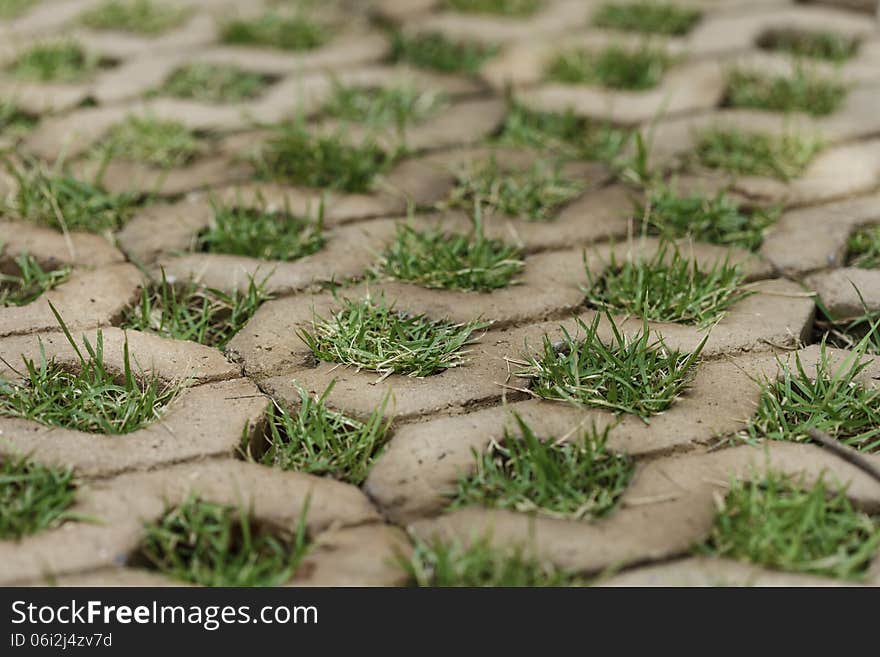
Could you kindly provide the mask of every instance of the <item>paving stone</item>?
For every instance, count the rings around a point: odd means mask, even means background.
[[[6,263],[23,254],[29,254],[37,258],[45,267],[52,268],[67,265],[90,267],[108,265],[122,262],[124,258],[123,254],[102,236],[85,232],[74,231],[64,234],[53,229],[19,221],[0,220],[0,262]]]
[[[142,277],[137,268],[128,264],[118,264],[91,270],[74,270],[67,280],[27,305],[0,308],[0,336],[58,329],[58,324],[49,304],[52,304],[61,316],[70,318],[66,323],[71,331],[100,326],[108,326],[118,319],[124,310],[139,299]]]
[[[466,508],[431,519],[417,521],[409,527],[418,537],[438,536],[454,538],[466,544],[486,535],[494,546],[527,545],[540,557],[576,572],[598,572],[608,568],[662,560],[685,554],[709,534],[715,511],[715,494],[722,494],[732,477],[759,478],[767,469],[804,477],[805,483],[824,475],[830,485],[848,485],[847,494],[856,505],[869,513],[875,513],[880,507],[880,492],[875,481],[856,468],[815,446],[783,443],[773,443],[754,447],[745,446],[709,453],[659,459],[639,466],[629,487],[622,496],[619,509],[603,520],[592,522],[567,521],[507,511]]]
[[[41,580],[51,576],[110,567],[126,563],[135,553],[141,539],[143,523],[160,518],[167,506],[182,503],[191,492],[210,502],[251,509],[254,518],[291,532],[296,529],[307,498],[309,503],[306,525],[307,532],[319,546],[323,541],[339,548],[339,554],[323,554],[319,547],[314,556],[314,565],[304,570],[305,580],[309,581],[309,570],[319,577],[342,579],[348,550],[360,550],[361,539],[366,546],[364,579],[381,578],[388,572],[378,561],[391,553],[381,554],[379,547],[393,548],[396,536],[393,531],[385,538],[378,530],[365,530],[381,520],[367,498],[353,486],[304,474],[277,471],[261,466],[228,460],[214,460],[190,465],[174,466],[154,472],[123,475],[113,479],[93,482],[80,491],[74,510],[101,522],[71,521],[58,528],[24,538],[20,542],[0,541],[0,581],[9,584]],[[351,535],[342,534],[348,528],[361,530]]]

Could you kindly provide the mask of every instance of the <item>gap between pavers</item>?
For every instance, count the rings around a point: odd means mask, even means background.
[[[858,227],[880,221],[880,195],[875,194],[828,204],[798,209],[783,213],[768,232],[760,249],[761,255],[773,264],[774,268],[784,275],[799,278],[811,272],[845,265],[848,238]]]
[[[294,584],[339,584],[341,579],[350,579],[347,584],[400,584],[401,576],[391,563],[396,550],[406,550],[406,542],[399,530],[380,525],[381,518],[363,494],[355,487],[331,480],[293,472],[283,472],[237,461],[216,460],[190,465],[182,465],[147,473],[134,473],[88,484],[79,491],[75,511],[99,522],[71,521],[58,528],[13,541],[0,541],[0,580],[7,584],[34,582],[51,577],[125,565],[137,551],[142,535],[143,524],[160,518],[167,507],[182,503],[191,492],[210,502],[251,509],[253,518],[292,533],[296,531],[305,502],[309,501],[306,529],[318,548],[303,563],[300,569],[302,580],[293,579]]]
[[[759,566],[749,562],[723,558],[700,557],[698,556],[679,559],[669,563],[639,567],[629,570],[596,583],[599,587],[703,587],[726,586],[788,587],[826,587],[859,586],[860,583],[818,576],[782,571]]]
[[[831,486],[848,485],[847,495],[857,507],[871,514],[880,510],[880,491],[875,480],[853,466],[816,446],[781,443],[767,443],[756,447],[746,445],[715,452],[658,459],[638,466],[629,487],[620,499],[620,507],[607,518],[592,523],[554,519],[509,511],[466,508],[435,518],[414,522],[409,528],[416,536],[426,539],[434,536],[459,540],[466,544],[485,536],[496,546],[524,545],[533,550],[537,556],[571,571],[587,573],[662,560],[685,554],[709,534],[715,514],[715,497],[724,493],[732,477],[758,479],[769,469],[804,478],[805,484],[824,475]]]
[[[690,387],[669,410],[652,417],[646,422],[635,416],[614,414],[601,409],[590,409],[567,403],[537,399],[479,410],[465,415],[431,419],[397,428],[386,449],[374,464],[363,488],[387,516],[399,525],[441,513],[454,495],[459,478],[475,471],[475,454],[482,454],[492,442],[502,442],[507,429],[517,436],[517,417],[525,421],[540,438],[579,440],[584,431],[609,429],[607,446],[613,451],[627,454],[639,461],[691,450],[743,430],[754,413],[761,393],[760,383],[781,374],[780,362],[790,367],[795,363],[793,354],[762,354],[735,358],[704,361],[699,366]],[[819,354],[818,346],[811,346],[800,351],[805,372],[814,376]],[[880,374],[880,359],[874,359],[859,379],[863,384],[875,386],[875,375]],[[832,367],[842,362],[848,352],[829,348],[828,355]],[[880,461],[880,455],[868,457]]]
[[[83,231],[71,231],[65,234],[52,228],[37,225],[31,222],[4,220],[0,222],[0,261],[4,266],[20,255],[29,254],[35,257],[44,267],[53,268],[68,265],[87,268],[105,266],[124,263],[126,257],[103,236]],[[0,180],[0,188],[5,181]]]
[[[588,34],[521,43],[484,65],[482,76],[496,92],[512,86],[518,101],[533,110],[555,112],[571,111],[580,116],[608,121],[618,124],[634,125],[653,120],[660,115],[669,116],[714,108],[721,100],[724,92],[724,73],[717,62],[692,60],[685,57],[683,49],[677,41],[670,41],[665,49],[673,56],[682,57],[682,61],[674,63],[657,87],[641,91],[607,89],[597,85],[565,84],[545,80],[545,69],[555,55],[576,48],[598,51],[610,46],[624,44],[634,48],[645,42],[642,37],[625,34],[592,33]]]
[[[546,334],[553,340],[562,339],[561,326],[576,336],[579,330],[574,320],[556,320],[510,329],[494,328],[483,334],[475,344],[467,346],[468,360],[464,365],[422,378],[393,375],[378,383],[377,373],[356,370],[333,363],[316,362],[311,352],[297,335],[298,330],[311,328],[314,314],[327,318],[338,305],[331,293],[312,296],[297,296],[265,302],[246,326],[231,340],[227,351],[266,392],[294,405],[299,397],[298,384],[312,394],[320,394],[334,379],[337,383],[327,399],[330,405],[358,416],[366,416],[381,403],[387,393],[392,393],[391,412],[400,422],[431,413],[456,413],[473,406],[494,403],[503,398],[522,399],[526,393],[504,388],[514,366],[508,360],[520,358],[526,349],[539,350]],[[814,307],[812,299],[793,283],[773,279],[756,285],[758,293],[736,304],[713,329],[703,352],[706,357],[741,351],[769,350],[774,347],[796,346],[811,330]],[[533,318],[547,312],[540,298],[514,298],[519,308],[499,307],[504,316],[486,316],[487,301],[476,295],[423,289],[410,285],[371,284],[368,289],[375,299],[384,289],[386,302],[413,313],[425,313],[429,318],[465,322],[476,319],[482,309],[484,320],[498,319],[500,324],[521,321],[531,312]],[[649,323],[655,337],[662,336],[670,349],[693,350],[705,334],[694,327]],[[618,318],[623,332],[633,335],[642,328],[641,320]],[[610,326],[603,317],[599,329],[602,340],[611,339]],[[364,294],[366,287],[359,287],[338,293],[355,299]],[[596,312],[586,309],[578,314],[589,324]],[[517,294],[515,288],[504,296]]]
[[[852,318],[862,316],[866,311],[875,312],[880,308],[880,270],[854,267],[844,267],[810,275],[805,280],[805,284],[814,291],[833,317],[838,318]]]
[[[58,329],[58,323],[49,303],[57,309],[71,330],[77,330],[110,325],[119,319],[123,311],[138,300],[141,288],[142,276],[136,267],[128,264],[117,264],[90,270],[75,269],[65,281],[26,305],[0,308],[0,337],[9,335],[31,333]]]

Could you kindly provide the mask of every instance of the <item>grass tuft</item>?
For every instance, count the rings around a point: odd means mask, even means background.
[[[596,27],[649,34],[657,34],[673,36],[683,36],[692,30],[701,19],[703,13],[696,9],[679,6],[673,3],[640,0],[635,2],[615,3],[606,3],[600,6],[592,18],[592,24]]]
[[[175,579],[207,586],[277,586],[290,581],[308,549],[304,513],[294,534],[256,524],[246,510],[205,501],[193,494],[180,505],[170,509],[158,520],[145,525],[140,554],[154,569]]]
[[[9,137],[18,137],[23,135],[37,123],[37,118],[19,109],[14,102],[7,100],[0,100],[0,136]]]
[[[856,450],[871,453],[880,451],[880,390],[865,385],[859,378],[871,362],[863,357],[871,335],[868,335],[859,342],[835,368],[830,364],[826,344],[822,342],[814,376],[806,371],[799,353],[795,353],[794,369],[780,363],[781,374],[778,378],[761,382],[761,395],[754,415],[750,420],[746,432],[749,437],[800,442],[809,442],[807,431],[814,428],[824,432]]]
[[[827,31],[808,31],[790,28],[783,28],[769,31],[759,39],[758,44],[762,49],[787,53],[797,57],[805,57],[830,61],[836,63],[843,63],[856,55],[860,47],[859,39]]]
[[[71,272],[71,267],[61,267],[57,269],[46,271],[42,268],[36,258],[26,253],[22,253],[14,259],[18,270],[18,274],[7,274],[0,272],[0,307],[21,306],[31,303],[47,291],[63,283],[69,276]]]
[[[529,380],[531,393],[541,398],[567,401],[590,407],[604,408],[617,413],[631,413],[644,419],[668,409],[687,388],[694,375],[706,337],[691,354],[668,349],[661,340],[652,341],[646,321],[639,333],[628,337],[621,332],[610,315],[606,316],[612,332],[611,345],[603,344],[598,334],[601,315],[597,313],[589,326],[577,317],[578,336],[563,328],[563,339],[559,345],[553,344],[548,336],[544,337],[542,350],[538,355],[526,354],[523,361],[511,361],[523,367],[515,375]]]
[[[331,38],[331,32],[328,27],[302,14],[291,16],[284,16],[270,11],[256,18],[231,20],[221,27],[221,41],[228,44],[250,46],[260,46],[292,51],[304,51],[316,49],[326,44]]]
[[[470,13],[487,14],[516,17],[530,17],[542,6],[543,0],[446,0],[446,6],[455,11]]]
[[[115,30],[148,36],[156,36],[182,25],[192,14],[192,9],[187,7],[176,7],[170,3],[161,3],[150,0],[107,0],[100,5],[83,13],[79,22],[88,27],[99,30]]]
[[[854,284],[853,286],[860,299],[862,309],[861,313],[844,317],[836,317],[824,304],[820,298],[816,298],[817,311],[814,327],[814,335],[818,337],[818,341],[827,343],[832,346],[843,349],[851,350],[861,345],[866,354],[880,355],[880,332],[876,329],[880,321],[880,310],[873,310],[868,307],[860,290]]]
[[[122,327],[144,331],[149,331],[168,338],[193,341],[197,343],[222,349],[228,342],[250,319],[262,303],[269,298],[263,286],[250,279],[247,291],[243,293],[236,290],[230,294],[216,289],[203,287],[193,280],[178,287],[168,282],[163,271],[161,281],[143,290],[139,304],[127,310],[123,319]]]
[[[258,97],[272,81],[273,77],[244,70],[233,66],[207,63],[192,63],[175,70],[157,92],[159,94],[211,103],[237,103]]]
[[[0,540],[16,540],[26,536],[57,527],[67,520],[77,519],[79,515],[69,512],[75,501],[76,487],[72,470],[46,467],[30,461],[26,457],[10,458],[0,459]]]
[[[453,41],[439,33],[425,33],[410,37],[398,32],[393,35],[391,59],[394,62],[404,62],[419,68],[443,72],[476,74],[485,62],[500,51],[496,46],[489,46],[467,41]]]
[[[28,11],[43,0],[0,0],[0,19],[9,20],[16,18]]]
[[[789,181],[803,174],[816,155],[825,147],[821,140],[793,133],[774,135],[766,133],[751,133],[732,128],[712,128],[700,135],[695,151],[697,158],[702,165],[711,168],[723,169],[735,174],[765,176],[785,181]]]
[[[164,169],[186,166],[205,151],[205,143],[198,135],[179,122],[162,120],[148,116],[129,115],[124,121],[112,127],[102,142],[94,151],[95,155],[108,161],[117,157]]]
[[[126,194],[112,194],[104,191],[98,185],[79,180],[66,173],[51,171],[41,164],[35,162],[27,165],[15,165],[7,162],[7,171],[16,183],[14,192],[7,200],[0,200],[0,210],[13,217],[66,232],[80,230],[97,233],[107,233],[121,228],[133,215],[137,202],[136,196]]]
[[[475,454],[477,471],[459,479],[457,491],[449,509],[473,505],[510,509],[570,519],[600,518],[609,514],[626,488],[635,468],[625,455],[611,453],[606,447],[607,431],[584,431],[578,441],[564,441],[551,438],[541,440],[521,418],[517,415],[518,433],[506,430],[502,444],[493,442],[484,454]]]
[[[880,225],[875,224],[860,227],[849,236],[847,243],[847,266],[869,269],[875,269],[880,268]]]
[[[164,409],[177,394],[179,386],[162,382],[157,375],[136,377],[132,365],[127,338],[124,345],[122,373],[108,371],[104,363],[102,331],[98,331],[95,346],[82,337],[85,354],[81,351],[60,316],[52,307],[68,341],[79,358],[79,370],[73,372],[53,360],[47,359],[41,342],[41,355],[39,363],[23,357],[25,372],[16,371],[22,381],[6,381],[0,378],[0,416],[24,418],[52,426],[57,426],[92,433],[115,434],[127,434],[159,419]]]
[[[613,253],[607,265],[599,276],[593,274],[585,258],[588,286],[583,289],[587,304],[595,308],[634,316],[657,322],[672,322],[697,326],[704,328],[716,322],[735,304],[750,296],[751,292],[743,290],[744,275],[739,265],[730,263],[728,259],[714,263],[709,270],[700,270],[695,259],[683,256],[675,244],[663,240],[655,253],[648,258],[639,257],[619,264]]]
[[[513,283],[515,277],[524,267],[519,247],[498,240],[485,238],[481,222],[478,217],[471,234],[449,233],[438,229],[418,230],[405,223],[397,223],[395,240],[383,254],[377,267],[378,271],[391,278],[416,283],[424,287],[484,292],[505,287]]]
[[[665,73],[673,63],[673,58],[661,49],[645,45],[635,49],[612,45],[597,53],[581,48],[558,54],[550,63],[545,73],[549,80],[566,84],[577,84],[598,85],[613,89],[630,90],[634,91],[651,89],[660,84]]]
[[[279,125],[263,148],[254,158],[254,163],[261,178],[320,188],[325,188],[352,193],[362,193],[370,191],[377,176],[392,164],[394,157],[386,153],[373,141],[366,141],[359,145],[352,145],[345,142],[342,135],[313,135],[301,123]]]
[[[206,252],[244,256],[267,260],[291,261],[319,252],[324,246],[326,241],[323,231],[323,204],[319,209],[317,218],[293,216],[289,211],[271,211],[264,206],[252,208],[214,203],[214,219],[210,227],[198,236],[198,250]]]
[[[437,115],[448,103],[447,97],[441,92],[423,91],[407,86],[400,86],[385,88],[371,88],[349,87],[337,84],[332,97],[324,108],[325,115],[342,121],[361,124],[373,128],[395,127],[402,131],[407,125],[420,123]]]
[[[779,215],[779,209],[760,209],[744,210],[736,200],[721,191],[711,197],[700,194],[680,195],[672,187],[664,185],[650,192],[648,207],[638,209],[650,233],[672,239],[686,237],[698,241],[756,251],[762,244],[766,231],[774,224]]]
[[[548,563],[542,563],[519,547],[509,548],[494,548],[486,538],[472,542],[467,548],[456,542],[445,542],[439,539],[428,542],[417,540],[411,559],[400,559],[399,564],[415,585],[421,587],[538,587],[577,586],[582,583],[577,577]]]
[[[35,44],[9,66],[8,70],[15,77],[23,81],[40,82],[79,83],[91,77],[101,68],[106,66],[110,63],[87,51],[74,40],[61,40]]]
[[[249,454],[262,464],[285,470],[292,470],[320,476],[327,476],[359,486],[366,479],[373,461],[380,453],[390,436],[390,422],[383,419],[388,397],[362,422],[330,409],[324,402],[334,386],[335,380],[318,396],[312,397],[303,389],[299,387],[300,403],[295,412],[289,412],[275,404],[269,412],[267,433],[264,445],[248,445]]]
[[[461,349],[477,341],[471,337],[474,332],[485,328],[487,324],[474,321],[464,324],[429,319],[423,314],[411,315],[386,304],[384,297],[376,300],[369,296],[357,302],[347,298],[341,300],[342,307],[327,320],[316,315],[312,322],[312,331],[302,329],[297,333],[318,360],[338,363],[381,374],[383,379],[393,373],[418,377],[429,376],[464,364],[467,352]]]
[[[462,167],[455,172],[456,184],[446,203],[449,207],[463,209],[469,212],[476,212],[477,206],[483,206],[491,211],[527,221],[546,222],[555,218],[556,212],[561,206],[577,197],[584,189],[584,185],[563,175],[561,163],[540,159],[524,171],[505,171],[494,156],[487,160]]]
[[[859,579],[867,569],[880,543],[880,526],[866,514],[855,509],[843,490],[832,491],[821,478],[809,488],[783,474],[770,471],[758,482],[732,480],[727,495],[719,503],[710,538],[697,549],[702,553],[750,561],[761,565],[788,571],[848,579]]]
[[[571,110],[561,113],[535,112],[515,103],[510,109],[496,142],[507,145],[540,149],[548,154],[576,159],[595,160],[610,162],[619,154],[628,141],[628,133],[624,130],[576,116]]]
[[[847,88],[844,84],[809,71],[799,66],[792,75],[776,75],[738,69],[729,71],[725,104],[737,108],[752,108],[784,112],[803,112],[813,116],[827,116],[837,110],[846,97]]]

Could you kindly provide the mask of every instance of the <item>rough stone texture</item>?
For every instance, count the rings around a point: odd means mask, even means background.
[[[566,48],[643,43],[643,36],[593,27],[591,17],[605,0],[547,0],[527,19],[452,11],[444,0],[336,0],[311,4],[309,11],[332,31],[328,43],[308,51],[223,45],[220,27],[228,17],[292,10],[269,0],[185,0],[193,13],[184,24],[155,37],[85,29],[77,17],[104,0],[45,1],[0,25],[0,69],[37,42],[74,36],[87,51],[114,61],[83,83],[22,83],[0,70],[0,94],[36,121],[31,126],[0,129],[0,155],[16,163],[32,157],[89,182],[101,168],[90,153],[111,127],[132,113],[180,122],[206,138],[206,152],[185,167],[163,171],[121,158],[111,161],[100,182],[109,192],[135,192],[146,201],[115,235],[58,231],[21,220],[9,204],[0,202],[0,273],[16,273],[15,257],[30,253],[45,270],[71,266],[71,278],[26,306],[0,308],[0,377],[15,378],[22,359],[46,355],[75,370],[79,360],[55,322],[48,302],[58,308],[77,341],[102,333],[107,367],[120,374],[126,336],[137,370],[185,385],[157,422],[125,436],[96,435],[0,417],[0,459],[23,453],[44,464],[74,468],[80,487],[76,509],[103,522],[72,521],[18,542],[0,541],[0,583],[77,586],[165,586],[182,584],[144,568],[134,559],[144,523],[194,490],[215,502],[252,504],[258,520],[293,529],[308,495],[311,550],[290,586],[401,585],[407,580],[394,559],[411,551],[412,537],[439,533],[469,540],[488,531],[499,546],[533,541],[539,556],[581,573],[603,573],[599,585],[838,585],[835,580],[784,573],[742,562],[693,556],[692,545],[706,537],[718,497],[732,476],[750,476],[770,465],[809,480],[823,471],[845,484],[854,503],[872,514],[880,510],[880,488],[854,467],[816,446],[784,443],[732,447],[754,411],[760,385],[799,357],[810,374],[819,358],[816,298],[837,315],[851,315],[880,310],[879,271],[847,267],[846,240],[859,227],[880,221],[880,34],[874,0],[674,0],[704,14],[688,35],[649,38],[679,58],[656,89],[635,93],[545,83],[546,58]],[[648,166],[684,194],[727,193],[748,209],[774,205],[782,212],[754,253],[681,239],[678,246],[705,268],[725,258],[742,264],[752,294],[710,328],[650,322],[649,331],[672,349],[691,350],[708,337],[691,387],[651,421],[535,398],[517,374],[523,356],[595,317],[584,305],[585,263],[598,276],[613,253],[618,261],[654,254],[658,241],[641,233],[645,192],[632,182],[634,142],[609,162],[566,161],[562,173],[584,188],[543,223],[502,215],[486,207],[481,221],[486,236],[520,246],[526,264],[515,285],[486,294],[430,289],[384,278],[374,268],[400,223],[461,234],[474,228],[469,213],[448,203],[459,171],[492,159],[512,173],[558,153],[497,144],[511,102],[536,110],[573,112],[596,123],[639,128],[649,144]],[[577,522],[478,508],[445,513],[449,494],[491,441],[502,440],[518,415],[540,436],[571,439],[590,426],[609,427],[609,447],[633,458],[637,472],[618,509],[601,522]],[[296,333],[337,304],[327,287],[342,283],[338,296],[384,295],[401,309],[464,322],[479,318],[489,322],[459,367],[421,379],[364,372],[315,360]],[[264,434],[269,403],[298,410],[302,388],[316,396],[336,381],[325,403],[354,417],[366,417],[389,395],[390,438],[361,487],[243,461],[241,439]],[[208,347],[118,328],[123,311],[162,269],[171,282],[190,280],[228,292],[243,289],[254,276],[272,296],[222,352]],[[857,55],[838,65],[811,59],[807,66],[848,86],[840,109],[827,117],[728,108],[723,104],[731,66],[790,75],[800,63],[761,44],[782,29],[831,32],[860,40]],[[301,118],[313,134],[336,133],[353,145],[370,138],[399,157],[365,193],[352,194],[259,180],[250,159],[263,148],[274,124]],[[279,262],[194,251],[200,233],[212,224],[215,202],[313,217],[322,206],[326,247],[300,260]],[[793,131],[821,137],[825,147],[800,177],[787,181],[701,169],[690,157],[700,131],[716,125],[780,134]],[[446,95],[447,105],[422,123],[374,131],[335,120],[324,111],[337,85],[367,89],[403,87]],[[209,104],[155,93],[175,70],[186,63],[224,64],[267,77],[265,90],[244,102]],[[409,37],[431,33],[490,46],[496,51],[473,74],[437,72],[392,59],[388,25]],[[0,171],[0,201],[16,193],[14,177]],[[858,383],[877,387],[880,365],[872,360]],[[640,317],[616,317],[626,336],[643,329]],[[880,585],[879,554],[862,583]],[[828,348],[832,368],[852,354]],[[598,335],[609,341],[611,327],[602,319]]]

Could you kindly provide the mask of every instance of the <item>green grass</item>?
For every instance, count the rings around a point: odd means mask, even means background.
[[[108,61],[88,52],[76,42],[71,40],[58,40],[36,44],[26,51],[8,67],[9,73],[22,81],[36,82],[80,83],[90,78],[100,69],[109,65]]]
[[[716,262],[709,269],[700,269],[695,259],[683,256],[674,243],[663,241],[656,252],[649,257],[639,257],[619,263],[613,253],[601,275],[591,273],[585,253],[585,261],[588,286],[583,288],[588,306],[600,309],[643,318],[649,321],[681,323],[705,328],[717,322],[735,304],[750,296],[751,292],[743,289],[744,277],[741,266],[730,263],[728,259]]]
[[[97,233],[107,233],[121,228],[134,213],[138,200],[135,196],[126,194],[113,194],[106,192],[98,185],[82,181],[63,171],[51,171],[43,165],[36,163],[17,165],[7,162],[7,171],[16,183],[14,192],[6,199],[0,201],[0,209],[9,216],[63,231],[85,231]]]
[[[394,156],[386,153],[373,141],[365,141],[358,146],[346,143],[342,134],[328,135],[314,135],[299,123],[279,125],[254,158],[254,164],[261,178],[311,187],[331,189],[351,193],[363,193],[371,190],[377,176],[386,170],[394,162]]]
[[[123,319],[122,327],[155,333],[163,337],[191,341],[223,349],[227,343],[250,319],[262,303],[270,297],[265,291],[264,286],[251,279],[246,292],[234,291],[230,293],[215,289],[204,287],[193,281],[177,286],[168,282],[163,272],[162,279],[156,283],[143,290],[139,304],[127,310]]]
[[[77,519],[78,515],[69,510],[75,503],[76,487],[72,470],[46,467],[22,457],[13,458],[7,457],[0,461],[0,540],[14,540],[49,529],[56,528],[66,521]]]
[[[455,11],[470,13],[497,15],[515,17],[528,17],[534,14],[543,5],[543,0],[446,0],[446,6]]]
[[[577,116],[570,110],[563,113],[538,112],[529,110],[519,104],[512,104],[496,142],[506,145],[539,149],[549,154],[576,159],[611,161],[619,154],[629,139],[627,131]]]
[[[424,287],[484,292],[505,287],[514,282],[514,277],[522,271],[524,264],[520,247],[485,237],[478,212],[473,231],[469,233],[451,233],[438,229],[418,230],[403,222],[397,223],[395,241],[384,251],[377,268],[380,273],[391,278],[416,283]]]
[[[640,0],[635,2],[613,3],[602,4],[592,17],[592,24],[597,27],[648,34],[659,34],[673,36],[682,36],[691,31],[701,19],[703,13],[696,9],[679,6],[673,3]]]
[[[860,227],[849,236],[847,243],[846,265],[867,269],[873,269],[880,268],[880,225],[875,224]]]
[[[678,194],[672,186],[663,185],[651,191],[648,198],[648,207],[637,207],[637,215],[642,217],[649,232],[671,239],[683,237],[688,237],[698,241],[756,251],[761,246],[766,232],[777,220],[780,212],[779,208],[746,210],[734,199],[722,191],[712,196],[697,193],[686,195]]]
[[[448,98],[442,92],[428,91],[420,91],[410,86],[397,86],[385,88],[369,88],[349,87],[337,84],[332,97],[324,108],[323,113],[332,118],[373,128],[395,127],[401,131],[408,125],[421,123],[435,116],[449,104]]]
[[[848,88],[842,83],[812,72],[799,66],[792,75],[777,75],[739,69],[733,69],[728,74],[725,104],[737,108],[751,108],[782,112],[803,112],[813,116],[827,116],[836,111],[845,99]]]
[[[43,0],[0,0],[0,19],[9,20],[16,18],[20,16],[34,7]]]
[[[521,548],[494,548],[486,538],[475,541],[465,548],[459,542],[436,540],[427,541],[417,540],[411,559],[402,559],[398,562],[415,586],[424,587],[543,587],[576,586],[583,584],[577,577],[548,563],[542,563]]]
[[[506,430],[501,444],[493,442],[485,453],[475,454],[476,468],[474,473],[460,478],[450,509],[474,505],[538,513],[558,518],[581,519],[605,517],[613,510],[633,474],[634,466],[626,456],[609,452],[606,447],[607,431],[599,432],[595,429],[583,431],[578,440],[564,441],[551,437],[541,440],[521,418],[517,416],[518,432]]]
[[[273,81],[273,77],[240,69],[234,66],[208,63],[192,63],[177,69],[156,92],[158,94],[210,103],[237,103],[259,97]]]
[[[24,371],[15,370],[22,380],[10,381],[0,380],[0,416],[22,418],[50,425],[92,433],[113,434],[128,434],[159,419],[165,407],[173,400],[179,389],[179,385],[163,383],[156,375],[137,377],[133,368],[127,338],[124,345],[122,373],[108,370],[104,362],[103,335],[99,329],[94,346],[84,335],[82,341],[85,354],[78,346],[60,316],[52,307],[69,343],[75,351],[79,360],[79,369],[74,372],[52,359],[47,359],[41,343],[41,356],[38,362],[23,357]]]
[[[304,514],[295,532],[287,532],[256,523],[248,511],[203,500],[196,495],[190,495],[183,503],[167,510],[161,518],[145,525],[139,556],[155,570],[175,579],[206,586],[242,587],[247,586],[276,586],[290,581],[308,549]]]
[[[399,32],[392,35],[392,44],[391,61],[407,63],[419,68],[449,73],[459,73],[476,74],[484,63],[499,52],[498,47],[461,40],[451,40],[439,33],[425,33],[412,36],[406,36]]]
[[[316,315],[313,319],[311,331],[303,329],[297,333],[318,360],[338,363],[381,374],[383,379],[393,373],[418,377],[428,376],[465,364],[467,352],[463,348],[475,342],[471,334],[485,328],[487,324],[474,321],[464,324],[440,320],[432,320],[421,314],[411,314],[397,310],[382,298],[374,299],[369,296],[361,300],[340,299],[341,308],[328,319]]]
[[[268,210],[263,202],[262,207],[247,207],[214,203],[214,218],[211,226],[198,236],[197,250],[206,252],[244,256],[267,260],[291,261],[319,252],[324,246],[326,241],[323,230],[323,206],[320,207],[316,217],[301,217],[292,215],[289,211]]]
[[[787,441],[808,442],[808,429],[818,429],[859,451],[871,453],[880,451],[880,390],[867,386],[858,380],[870,363],[864,356],[870,336],[865,336],[836,367],[830,363],[825,342],[821,343],[815,376],[810,376],[804,366],[799,353],[795,354],[794,368],[779,363],[781,372],[778,378],[761,381],[761,393],[755,413],[749,422],[746,432],[751,439],[767,438]]]
[[[112,127],[100,144],[94,150],[95,155],[108,161],[114,158],[119,158],[163,169],[186,166],[205,152],[206,146],[204,139],[178,121],[161,120],[150,116],[129,115],[125,120]]]
[[[187,7],[176,7],[171,3],[164,2],[160,3],[149,0],[108,0],[100,5],[83,13],[80,17],[80,22],[87,27],[99,30],[117,30],[147,36],[156,36],[181,25],[192,15],[192,9]]]
[[[522,367],[515,375],[529,380],[531,393],[541,398],[567,401],[590,407],[604,408],[614,412],[634,414],[644,419],[668,409],[688,387],[694,375],[706,337],[691,354],[668,349],[661,340],[652,340],[646,323],[640,332],[627,336],[622,333],[610,315],[606,315],[613,337],[607,346],[600,340],[598,331],[601,316],[598,312],[589,325],[576,317],[578,331],[573,335],[564,327],[562,344],[553,344],[548,336],[544,336],[543,349],[537,354],[526,353],[522,361],[510,361]]]
[[[797,57],[805,57],[830,61],[836,63],[843,63],[856,55],[860,47],[860,42],[858,38],[846,36],[828,31],[810,31],[788,28],[771,30],[758,40],[758,46],[766,50],[788,53]]]
[[[579,196],[586,186],[582,183],[563,176],[561,163],[548,160],[539,160],[524,171],[506,171],[494,157],[462,167],[455,172],[456,184],[446,203],[449,207],[463,209],[469,212],[475,212],[477,206],[512,217],[528,221],[547,222],[554,219],[557,211],[566,203]]]
[[[822,140],[794,133],[775,135],[767,133],[751,133],[732,128],[713,128],[703,132],[699,137],[695,152],[696,158],[702,165],[710,168],[723,169],[734,174],[772,177],[784,181],[790,181],[804,173],[814,158],[824,147]]]
[[[14,102],[7,100],[0,100],[0,136],[9,137],[14,137],[23,135],[38,123],[37,118],[19,109]]]
[[[613,45],[596,53],[582,48],[559,53],[549,64],[546,71],[546,79],[565,84],[578,84],[597,85],[612,89],[634,91],[651,89],[658,85],[667,71],[674,62],[673,58],[660,48],[644,45],[636,49]]]
[[[854,508],[843,489],[834,491],[821,479],[810,487],[783,474],[771,471],[759,482],[732,480],[726,496],[719,504],[710,537],[697,549],[700,553],[749,561],[780,570],[846,579],[861,579],[880,545],[880,526],[866,514]]]
[[[291,16],[284,16],[276,12],[269,11],[256,18],[231,20],[221,26],[221,42],[234,45],[267,47],[291,51],[306,51],[316,49],[326,44],[332,38],[332,32],[328,27],[302,14]]]
[[[384,419],[388,397],[363,422],[328,408],[325,402],[334,385],[334,380],[319,397],[312,397],[303,389],[299,387],[300,403],[292,412],[274,404],[268,415],[265,443],[248,445],[250,456],[262,464],[285,470],[292,470],[320,476],[327,476],[356,485],[363,483],[375,458],[379,455],[390,436],[390,422]]]
[[[71,272],[71,267],[60,267],[56,269],[47,271],[42,268],[36,258],[26,253],[22,253],[14,259],[18,272],[17,274],[7,274],[0,272],[0,307],[21,306],[28,304],[40,297],[45,292],[63,283],[69,276]]]

